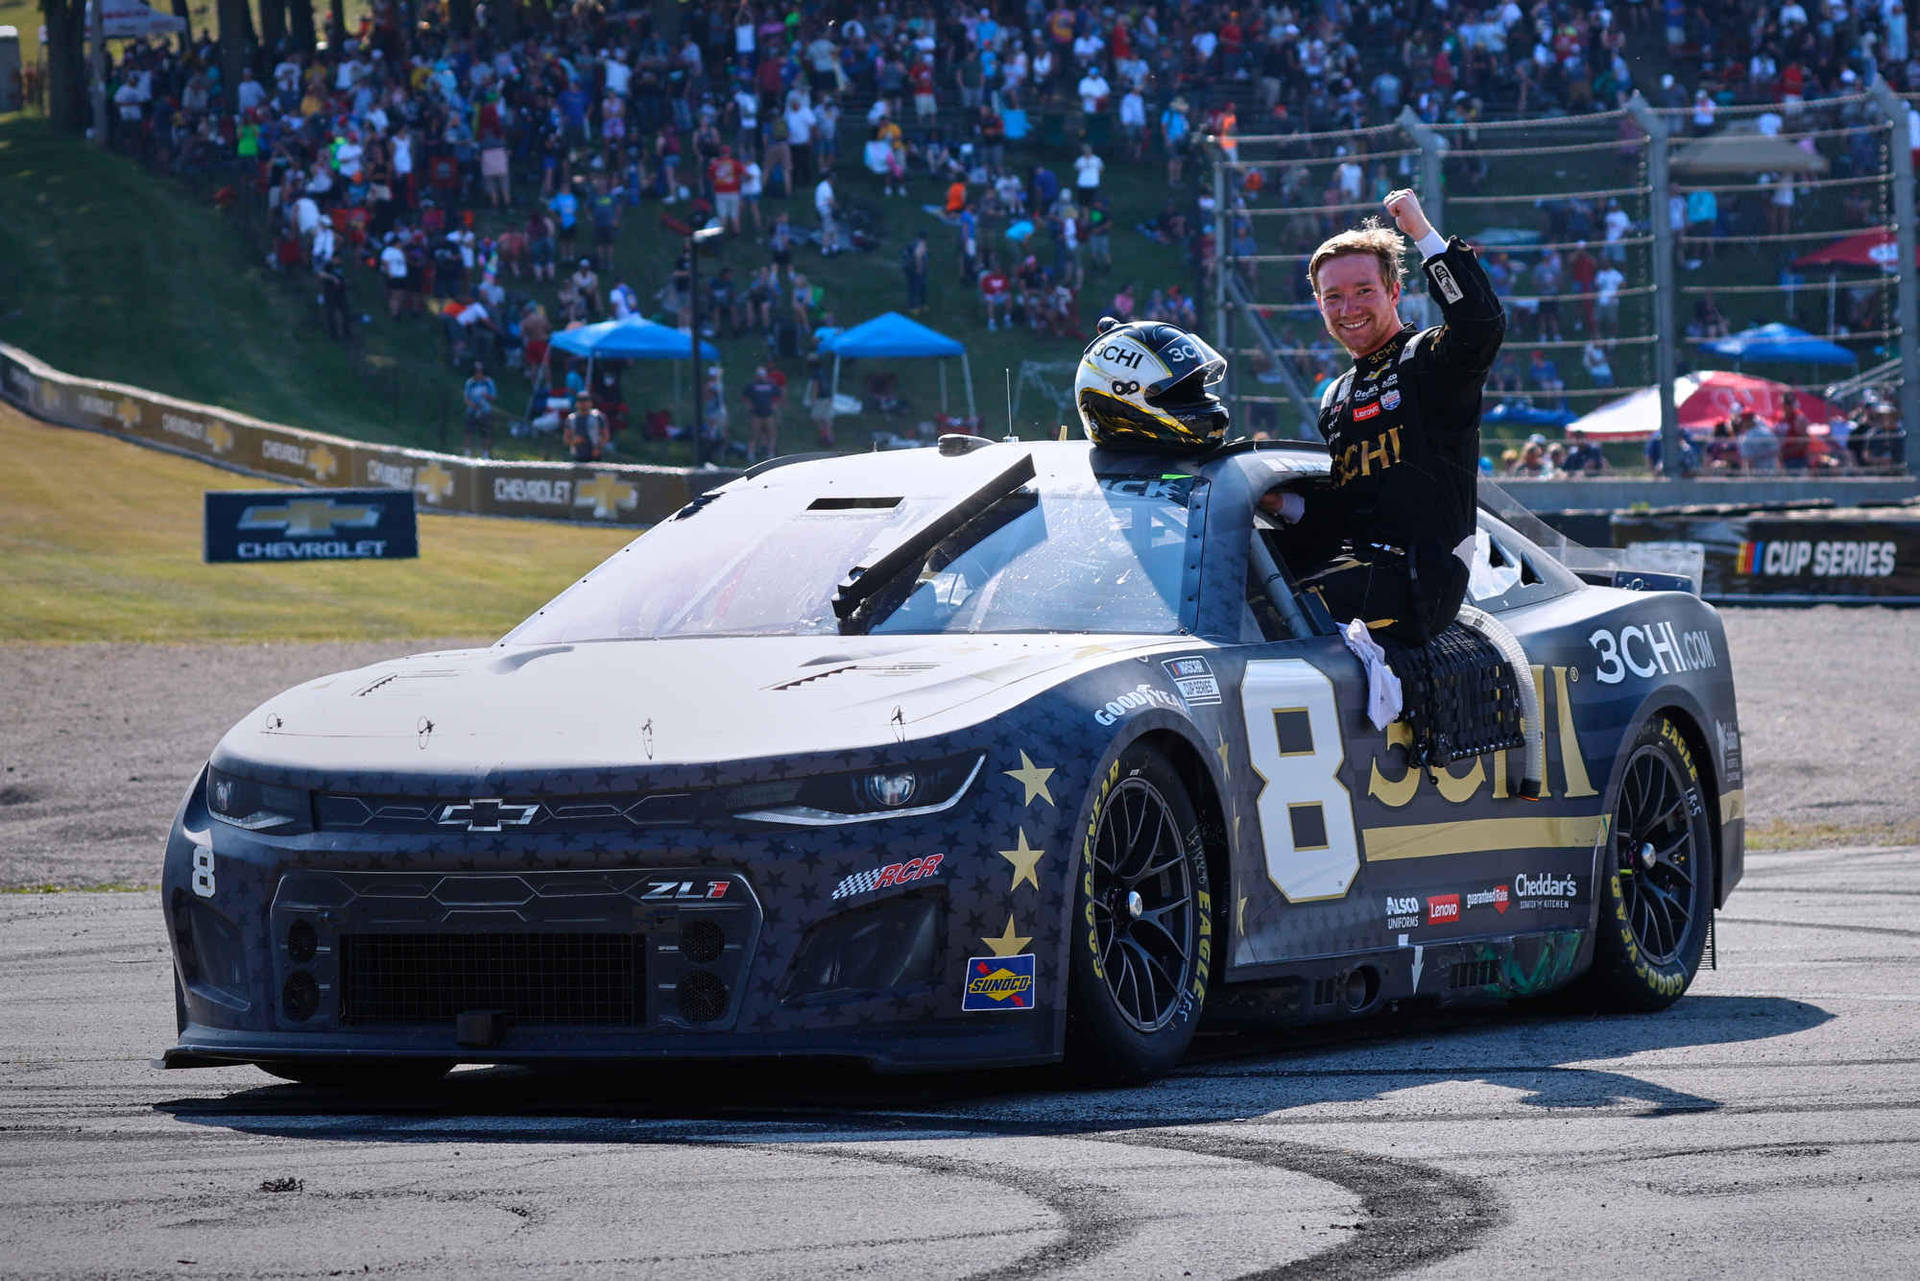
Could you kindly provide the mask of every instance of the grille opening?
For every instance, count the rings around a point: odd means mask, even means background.
[[[286,947],[289,958],[295,962],[303,964],[312,960],[317,952],[318,941],[316,932],[312,924],[304,920],[298,920],[293,923],[288,932]]]
[[[1456,988],[1493,986],[1496,981],[1496,962],[1491,960],[1457,963],[1450,968],[1450,986]]]
[[[341,939],[341,1022],[348,1024],[395,1023],[452,1023],[463,1011],[498,1011],[516,1024],[637,1024],[644,1021],[644,940],[640,936],[620,934],[534,933],[448,934],[350,934]]]
[[[1328,976],[1315,979],[1313,983],[1312,996],[1312,1004],[1316,1006],[1332,1004],[1341,990],[1341,982],[1337,976]]]
[[[679,932],[679,946],[681,954],[689,961],[699,964],[707,964],[719,958],[725,947],[725,933],[715,921],[704,918],[696,918],[683,925]]]
[[[316,980],[307,972],[299,971],[290,976],[283,987],[282,1000],[283,1011],[288,1019],[295,1022],[303,1022],[312,1017],[319,1009],[320,993]]]
[[[728,995],[725,984],[709,970],[691,970],[682,975],[676,987],[676,996],[680,1014],[688,1023],[707,1023],[720,1017],[726,1010]]]

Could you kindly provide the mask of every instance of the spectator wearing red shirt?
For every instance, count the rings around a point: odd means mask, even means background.
[[[930,120],[936,115],[935,82],[933,68],[924,56],[917,56],[907,74],[917,120]]]
[[[980,278],[979,287],[987,315],[987,326],[990,331],[997,329],[1003,323],[1011,329],[1011,282],[995,261],[990,260],[987,268]]]
[[[741,189],[746,167],[734,156],[730,145],[722,144],[719,148],[719,154],[707,165],[707,176],[715,195],[715,208],[718,218],[729,232],[736,235],[741,232]]]

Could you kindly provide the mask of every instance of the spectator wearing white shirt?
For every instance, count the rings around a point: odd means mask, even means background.
[[[1631,219],[1615,198],[1609,200],[1609,207],[1603,221],[1606,244],[1605,257],[1611,263],[1624,263],[1626,255],[1624,241],[1631,226]]]
[[[408,268],[405,254],[396,240],[390,236],[381,251],[378,262],[385,287],[390,317],[398,318],[408,303]]]
[[[1618,335],[1620,292],[1625,283],[1625,276],[1613,262],[1604,263],[1594,277],[1594,286],[1596,297],[1596,327],[1600,333],[1610,337]]]
[[[815,188],[813,199],[821,230],[821,251],[824,256],[831,256],[839,252],[838,233],[836,214],[836,197],[830,173],[821,176]]]
[[[798,91],[789,94],[785,110],[788,138],[794,159],[795,179],[800,185],[813,181],[814,164],[813,139],[817,117],[806,96]]]
[[[1074,162],[1076,188],[1082,204],[1086,204],[1099,189],[1105,162],[1094,153],[1091,143],[1082,143],[1080,155]]]
[[[1079,82],[1077,90],[1084,112],[1090,115],[1105,111],[1112,89],[1098,67],[1094,66],[1089,69]]]

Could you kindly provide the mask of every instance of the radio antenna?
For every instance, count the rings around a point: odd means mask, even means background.
[[[1002,443],[1017,443],[1019,439],[1015,431],[1011,399],[1011,374],[1010,367],[1003,366],[1003,371],[1005,382],[1005,398],[1007,417],[1007,434]]]

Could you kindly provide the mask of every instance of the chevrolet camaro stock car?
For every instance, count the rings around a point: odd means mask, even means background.
[[[176,973],[178,1041],[160,1061],[171,1068],[250,1062],[287,1079],[344,1084],[433,1078],[454,1064],[827,1056],[899,1071],[1071,1062],[1105,1078],[1145,1078],[1178,1062],[1204,1016],[1309,1021],[1357,1017],[1396,1003],[1506,999],[1570,988],[1607,1009],[1659,1009],[1687,989],[1743,862],[1743,780],[1732,676],[1718,616],[1677,578],[1634,572],[1570,544],[1484,486],[1470,600],[1523,645],[1544,771],[1522,787],[1523,750],[1418,758],[1407,719],[1373,725],[1366,672],[1316,598],[1294,586],[1303,550],[1259,513],[1264,491],[1329,483],[1323,451],[1243,443],[1194,458],[954,437],[935,449],[767,463],[662,520],[489,648],[417,655],[311,681],[270,699],[224,736],[182,802],[166,849],[162,900]]]

